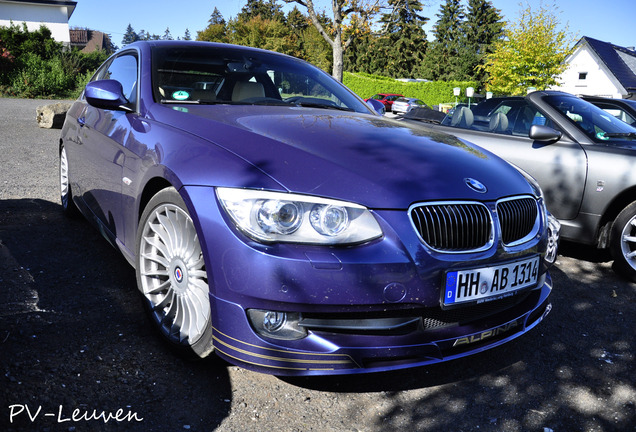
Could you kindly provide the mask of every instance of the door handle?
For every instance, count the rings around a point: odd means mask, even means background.
[[[77,120],[78,124],[79,122],[80,127],[83,127],[86,123],[85,117],[78,117]]]

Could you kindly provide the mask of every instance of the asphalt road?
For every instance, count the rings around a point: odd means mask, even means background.
[[[0,99],[0,431],[233,431],[551,431],[636,431],[635,323],[636,315],[636,284],[626,282],[613,273],[608,257],[577,245],[564,245],[553,273],[552,313],[535,330],[511,343],[467,359],[393,373],[332,378],[288,379],[250,372],[213,359],[191,362],[178,357],[161,343],[145,317],[135,286],[134,272],[86,221],[64,219],[58,202],[57,151],[58,130],[38,129],[34,109],[47,101]]]

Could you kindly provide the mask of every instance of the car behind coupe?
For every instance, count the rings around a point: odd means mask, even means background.
[[[636,128],[616,118],[618,102],[604,101],[601,106],[609,112],[573,95],[556,91],[536,91],[524,97],[509,97],[493,98],[469,107],[461,105],[449,112],[441,124],[433,124],[427,119],[409,119],[405,116],[405,122],[423,125],[429,130],[451,134],[474,143],[502,157],[536,178],[544,193],[548,210],[561,222],[561,237],[569,241],[591,245],[601,249],[609,249],[614,259],[614,269],[624,277],[636,282]]]
[[[383,371],[456,359],[503,344],[534,328],[549,311],[552,283],[547,269],[555,259],[559,227],[547,212],[539,186],[493,154],[448,135],[428,132],[379,116],[358,97],[322,71],[292,57],[256,49],[210,43],[157,41],[129,44],[102,65],[68,113],[59,144],[62,207],[67,214],[82,212],[136,269],[138,287],[152,322],[172,348],[201,357],[214,353],[233,364],[271,374],[308,375]]]

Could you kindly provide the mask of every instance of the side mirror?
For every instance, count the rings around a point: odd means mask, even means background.
[[[87,101],[90,105],[100,109],[115,110],[130,112],[134,111],[129,107],[129,102],[123,94],[123,88],[120,82],[113,80],[97,80],[87,84],[85,91],[85,96]]]
[[[550,127],[542,125],[531,125],[528,137],[536,141],[547,142],[556,142],[562,137],[562,133]]]
[[[385,114],[386,110],[385,106],[379,101],[375,99],[370,99],[366,102],[371,108],[374,112],[381,116]]]

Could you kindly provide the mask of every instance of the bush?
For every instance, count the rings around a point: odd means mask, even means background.
[[[44,26],[34,32],[29,32],[25,24],[21,28],[12,24],[8,27],[0,27],[0,87],[0,95],[30,98],[46,97],[53,98],[74,98],[79,94],[94,72],[109,54],[104,51],[98,51],[85,54],[76,50],[65,51],[62,44],[52,40],[50,31]]]
[[[461,88],[461,94],[465,96],[465,89],[468,87],[478,88],[478,83],[475,81],[447,81],[425,82],[404,82],[395,80],[391,78],[384,77],[361,73],[355,73],[344,72],[343,83],[362,98],[366,99],[377,93],[393,93],[402,94],[406,97],[411,97],[420,99],[430,106],[442,104],[443,103],[454,102],[453,90],[456,86]],[[461,97],[459,101],[466,101],[465,97]]]
[[[70,89],[74,89],[76,85],[75,77],[67,72],[63,66],[61,58],[55,58],[48,60],[44,60],[36,54],[30,53],[25,53],[19,60],[10,83],[10,92],[16,95],[29,98],[44,97],[67,96]]]
[[[46,60],[53,58],[60,54],[63,50],[63,44],[54,40],[49,29],[43,25],[37,30],[33,31],[29,31],[25,22],[20,26],[11,23],[10,27],[0,27],[0,39],[3,40],[5,46],[17,59],[27,53],[35,54]]]

